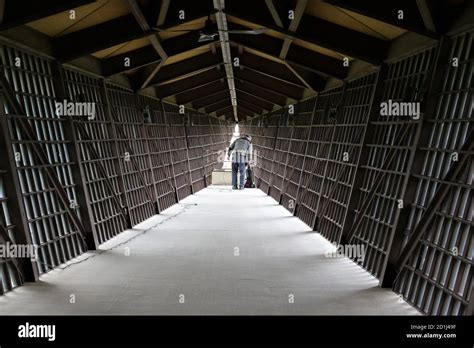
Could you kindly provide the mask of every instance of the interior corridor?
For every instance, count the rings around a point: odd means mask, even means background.
[[[73,260],[66,269],[56,269],[42,276],[39,282],[29,283],[0,297],[0,315],[62,315],[100,314],[137,315],[173,315],[177,314],[228,315],[415,315],[417,311],[398,297],[392,290],[377,288],[378,280],[347,258],[331,258],[326,255],[332,245],[271,198],[258,189],[247,189],[243,191],[233,191],[226,187],[211,186],[183,200],[179,203],[114,238],[101,246],[102,251],[88,252]]]

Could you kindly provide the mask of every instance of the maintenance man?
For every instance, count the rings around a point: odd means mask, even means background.
[[[251,136],[244,134],[238,138],[233,141],[228,150],[227,153],[229,157],[232,161],[232,181],[233,189],[237,190],[238,189],[242,190],[244,187],[244,183],[246,167],[249,163],[252,152]],[[237,181],[237,175],[239,172],[239,181]]]

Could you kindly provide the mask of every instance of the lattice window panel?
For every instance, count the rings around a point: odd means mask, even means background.
[[[187,126],[189,164],[191,172],[191,178],[194,193],[202,189],[206,186],[204,180],[205,173],[204,162],[204,154],[207,148],[212,141],[209,125],[209,120],[207,116],[202,117],[197,113],[193,111],[188,111],[189,118],[189,122]]]
[[[40,273],[44,273],[65,262],[83,253],[87,249],[78,230],[72,223],[55,190],[48,180],[42,166],[34,157],[31,145],[35,140],[27,139],[16,119],[24,116],[12,114],[7,106],[13,152],[21,155],[17,164],[17,168],[28,225],[33,244],[37,245],[39,254],[38,267]],[[50,61],[27,53],[3,44],[2,49],[2,67],[20,102],[25,108],[26,116],[47,156],[48,162],[47,167],[53,169],[70,200],[77,202],[71,164],[67,147],[68,143],[64,136],[63,122],[67,121],[56,114],[55,102]],[[80,216],[79,207],[76,206],[75,213]],[[21,66],[14,65],[18,57]]]
[[[69,69],[64,69],[65,86],[68,99],[74,102],[87,102],[95,104],[95,119],[76,118],[75,122],[75,130],[80,150],[80,157],[85,176],[85,182],[89,195],[90,203],[95,230],[99,243],[103,243],[126,229],[126,223],[114,198],[115,193],[121,205],[126,206],[120,182],[121,180],[115,140],[113,133],[112,123],[106,112],[106,102],[104,96],[103,85],[99,79],[85,75]],[[113,187],[114,192],[109,189],[105,182],[108,178]],[[102,176],[99,166],[103,167],[107,173],[106,177]],[[79,125],[88,135],[83,137],[82,132],[78,129]],[[93,154],[99,155],[97,159]]]
[[[283,180],[286,170],[286,165],[288,160],[290,140],[292,136],[293,130],[287,108],[285,108],[282,113],[276,139],[273,161],[273,166],[271,176],[272,176],[271,181],[270,196],[279,202],[280,201],[283,185]]]
[[[211,139],[212,143],[206,148],[204,155],[205,161],[205,173],[207,182],[210,182],[211,180],[212,171],[222,165],[223,156],[223,152],[226,151],[229,145],[229,141],[227,131],[227,127],[225,121],[219,119],[215,117],[209,116],[210,126]]]
[[[376,118],[370,122],[370,130],[373,134],[372,141],[366,144],[364,151],[368,151],[367,162],[361,164],[360,169],[364,172],[362,186],[353,188],[360,191],[355,214],[357,217],[378,175],[385,171],[383,183],[376,191],[373,199],[363,217],[361,224],[354,234],[353,243],[365,245],[365,257],[359,264],[377,277],[381,277],[385,269],[392,240],[398,220],[398,201],[403,194],[409,168],[407,168],[410,152],[410,148],[415,140],[416,121],[406,116],[381,116],[378,112]],[[435,60],[435,49],[430,48],[417,54],[390,62],[388,66],[387,76],[383,82],[383,92],[382,101],[403,102],[415,101],[418,93],[427,88],[428,79]],[[395,159],[387,169],[383,169],[385,161],[395,150]]]
[[[120,159],[121,170],[125,188],[127,204],[132,225],[135,225],[147,219],[155,214],[153,189],[151,176],[147,138],[144,125],[144,111],[138,96],[132,92],[124,88],[113,85],[108,85],[107,91],[113,111],[114,123],[117,135],[118,151]]]
[[[143,104],[147,109],[150,119],[145,123],[146,137],[148,142],[148,146],[152,173],[152,178],[160,212],[170,207],[177,202],[174,191],[174,180],[173,169],[171,163],[171,156],[169,130],[169,126],[163,110],[162,104],[156,99],[149,97],[143,97]]]
[[[8,205],[8,198],[5,194],[5,183],[3,179],[4,172],[0,168],[0,229],[3,229],[0,233],[0,245],[6,245],[7,240],[3,237],[3,233],[6,233],[12,243],[16,243],[15,228],[10,219],[10,213]],[[14,264],[14,260],[10,258],[6,258],[0,257],[0,295],[12,290],[17,287],[23,284],[20,274]]]
[[[423,237],[419,246],[412,255],[395,287],[408,301],[425,313],[433,315],[458,315],[464,312],[472,294],[473,253],[474,245],[472,230],[473,220],[472,196],[474,167],[471,153],[466,165],[456,180],[448,183],[450,188],[448,195],[441,205]],[[418,181],[415,197],[415,201],[411,203],[411,212],[406,232],[407,239],[429,205],[436,191],[452,164],[453,154],[461,148],[472,129],[474,100],[472,83],[474,62],[473,35],[472,30],[449,39],[450,53],[450,60],[442,63],[445,69],[443,79],[442,91],[437,100],[437,107],[434,115],[429,115],[426,126],[430,127],[430,136],[427,146],[419,149],[424,155],[424,161],[420,172],[413,175]],[[454,57],[459,58],[459,67],[453,67],[451,63]]]
[[[326,238],[332,242],[339,242],[343,230],[350,199],[361,148],[366,130],[377,74],[373,73],[348,82],[340,112],[335,115],[336,121],[334,135],[332,139],[323,185],[320,204],[318,208],[318,220],[317,230]]]
[[[330,120],[335,117],[336,108],[340,100],[342,92],[342,87],[338,87],[321,92],[317,97],[310,137],[301,181],[301,196],[299,200],[296,215],[310,227],[314,228],[318,208],[321,189],[325,175],[325,171],[329,156],[329,152],[333,138],[335,128],[334,123]]]
[[[272,168],[276,133],[278,128],[279,117],[282,111],[277,111],[253,119],[245,127],[245,132],[252,136],[252,140],[254,153],[253,157],[254,163],[253,167],[256,183],[259,188],[266,193],[268,193],[270,186],[270,175]]]
[[[297,199],[299,195],[299,187],[303,169],[308,142],[310,134],[315,102],[316,98],[311,98],[311,99],[303,101],[295,106],[295,114],[293,118],[293,123],[294,123],[292,135],[289,147],[289,153],[287,166],[283,188],[282,205],[293,213],[297,203]]]
[[[181,200],[191,194],[191,180],[189,170],[189,166],[185,131],[184,126],[184,121],[185,115],[179,113],[179,108],[175,105],[164,103],[164,109],[170,125],[169,128],[171,155],[177,187],[178,197]]]

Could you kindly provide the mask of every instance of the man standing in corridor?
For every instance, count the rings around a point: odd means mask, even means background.
[[[227,152],[232,161],[232,181],[233,189],[238,189],[242,190],[244,187],[244,183],[246,167],[250,161],[250,157],[252,153],[251,136],[244,134],[232,142]],[[237,181],[237,173],[239,173],[239,181]]]

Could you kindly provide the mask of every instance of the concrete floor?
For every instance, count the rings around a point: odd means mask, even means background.
[[[210,187],[188,198],[181,203],[150,219],[105,244],[102,252],[90,252],[72,262],[81,262],[61,270],[55,270],[41,277],[41,282],[26,285],[0,297],[0,315],[39,314],[49,315],[64,314],[102,314],[169,315],[173,314],[312,315],[417,315],[417,311],[399,299],[395,293],[377,287],[377,280],[347,258],[326,258],[325,254],[331,244],[314,232],[257,188],[233,192],[228,187]],[[71,295],[75,296],[75,303],[70,303]]]

